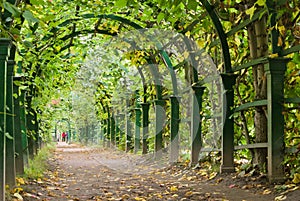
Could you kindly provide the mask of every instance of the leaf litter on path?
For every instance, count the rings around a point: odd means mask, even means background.
[[[246,188],[236,183],[233,183],[232,176],[224,176],[201,169],[192,169],[185,166],[169,166],[167,161],[157,163],[149,156],[142,156],[125,153],[116,150],[99,148],[94,149],[75,145],[69,146],[58,146],[53,156],[49,161],[49,170],[45,174],[45,178],[24,182],[19,182],[22,189],[18,194],[26,201],[38,200],[47,201],[80,201],[125,200],[193,200],[228,200],[232,201],[251,200],[259,201],[274,200],[275,196],[270,190],[270,194],[267,189],[260,186],[256,189],[255,185],[250,185]],[[19,200],[16,195],[15,200]]]

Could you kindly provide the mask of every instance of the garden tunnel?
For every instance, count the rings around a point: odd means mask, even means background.
[[[270,17],[270,26],[275,28],[278,19],[276,9],[279,5],[270,0],[265,1],[266,6],[252,13],[251,17],[246,18],[226,32],[221,19],[213,5],[206,0],[200,0],[200,5],[204,7],[215,27],[218,38],[209,45],[213,47],[221,44],[222,59],[223,63],[220,69],[223,87],[221,146],[213,148],[222,154],[221,172],[234,172],[234,156],[235,150],[245,149],[266,150],[268,178],[271,182],[282,181],[284,177],[283,160],[285,153],[283,103],[299,103],[299,97],[284,97],[283,91],[284,87],[284,75],[289,60],[286,56],[300,51],[300,45],[295,45],[285,49],[280,42],[280,29],[272,28],[268,33],[271,37],[271,54],[260,54],[246,62],[242,62],[232,67],[232,53],[229,47],[228,38],[240,31],[248,28],[252,23],[261,22],[265,15]],[[0,113],[2,139],[0,141],[1,156],[0,169],[1,186],[0,195],[1,200],[5,200],[5,184],[13,185],[16,173],[12,167],[16,166],[20,174],[26,162],[26,155],[34,156],[40,145],[39,129],[37,116],[43,112],[32,108],[32,98],[35,94],[33,85],[23,86],[19,84],[13,85],[12,81],[21,82],[30,78],[25,74],[19,77],[13,73],[15,45],[11,43],[11,38],[7,37],[0,40],[0,81],[0,93],[4,95],[0,101]],[[141,135],[138,130],[142,127],[142,153],[147,153],[148,144],[145,136],[149,136],[149,107],[154,103],[155,113],[155,143],[154,152],[159,159],[163,148],[163,129],[167,120],[164,108],[166,99],[169,98],[171,111],[170,120],[170,162],[177,162],[179,153],[179,140],[178,135],[180,122],[180,95],[177,90],[177,84],[176,71],[186,64],[173,65],[170,55],[158,41],[154,41],[157,54],[168,71],[171,78],[172,87],[170,96],[164,97],[163,92],[163,86],[157,78],[162,76],[158,70],[153,67],[150,74],[156,90],[156,96],[154,100],[148,100],[146,95],[142,93],[142,102],[137,101],[139,94],[135,94],[133,105],[128,98],[125,102],[127,107],[119,114],[114,112],[111,103],[106,101],[112,96],[104,93],[103,99],[98,99],[103,113],[107,113],[107,117],[100,119],[101,125],[101,131],[106,141],[110,141],[109,146],[116,146],[117,133],[122,134],[117,125],[123,117],[125,123],[126,148],[128,152],[131,148],[129,142],[135,137]],[[45,46],[37,47],[38,52],[48,51],[53,51],[58,54],[76,45],[73,39],[86,34],[101,34],[114,36],[118,34],[113,30],[100,30],[101,20],[106,19],[119,23],[123,26],[127,26],[137,30],[148,28],[123,17],[114,14],[102,15],[87,14],[79,15],[77,10],[76,19],[68,19],[52,30],[41,40],[50,42]],[[198,70],[193,64],[188,66],[189,89],[192,93],[192,106],[190,134],[191,141],[191,164],[197,164],[199,153],[206,150],[202,146],[203,137],[201,131],[201,127],[203,116],[202,106],[204,101],[202,97],[206,90],[204,86],[212,78],[200,79]],[[235,132],[234,119],[235,115],[243,115],[246,110],[252,109],[265,111],[267,126],[267,140],[252,143],[248,140],[246,145],[235,144]],[[235,102],[236,80],[239,84],[238,72],[250,70],[264,68],[266,75],[266,81],[267,92],[265,97],[256,97],[253,101],[243,102],[238,106]],[[93,29],[76,30],[76,23],[80,24],[83,20],[98,19]],[[131,130],[129,111],[132,105],[135,115],[135,134],[130,134]],[[195,62],[197,55],[193,55],[193,50],[189,41],[184,40],[191,63]],[[146,85],[144,68],[139,68],[138,73],[142,80],[142,90]],[[150,68],[156,65],[155,55],[151,55],[146,61]],[[71,33],[63,36],[55,35],[64,33],[63,27],[74,25]],[[13,12],[7,3],[3,17],[11,16]],[[19,155],[24,152],[25,159],[8,160],[14,157],[16,151]],[[52,47],[62,43],[70,39],[69,43],[58,49]],[[26,153],[22,150],[17,151],[17,143],[21,143]],[[134,143],[135,153],[139,148],[139,143]],[[21,94],[13,99],[13,92]],[[191,30],[198,23],[191,23]],[[253,4],[254,8],[259,7],[259,4]],[[33,77],[40,76],[37,71]],[[22,71],[21,67],[18,71],[20,76]],[[50,61],[41,61],[40,65],[44,63]],[[14,4],[15,0],[7,2]]]
[[[54,134],[54,140],[60,139],[60,134],[59,132],[63,130],[61,129],[59,129],[58,126],[60,126],[61,123],[67,123],[67,129],[64,129],[64,132],[67,131],[67,142],[70,143],[72,142],[72,135],[71,124],[69,120],[65,118],[61,118],[63,119],[58,120],[55,125]]]

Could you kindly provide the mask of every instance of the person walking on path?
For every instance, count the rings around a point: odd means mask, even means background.
[[[66,141],[66,137],[67,135],[64,131],[62,134],[62,141],[65,142]]]

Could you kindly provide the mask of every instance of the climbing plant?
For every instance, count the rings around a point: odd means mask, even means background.
[[[15,49],[15,73],[22,78],[15,83],[19,88],[16,97],[26,94],[25,106],[29,118],[28,125],[35,128],[38,122],[46,140],[52,124],[63,115],[74,121],[73,125],[84,131],[80,122],[90,120],[99,120],[106,124],[107,138],[117,130],[110,129],[108,125],[114,125],[117,121],[113,118],[116,112],[124,110],[120,105],[125,105],[130,111],[129,119],[133,120],[138,114],[139,104],[157,99],[166,101],[162,107],[169,118],[171,113],[169,95],[179,95],[174,83],[181,79],[181,85],[188,86],[216,84],[215,90],[206,90],[203,95],[207,101],[214,97],[220,99],[224,92],[226,97],[230,90],[222,91],[221,86],[213,82],[207,82],[207,77],[193,69],[198,63],[200,57],[193,47],[197,45],[209,54],[217,70],[213,74],[221,73],[223,77],[232,76],[235,80],[233,89],[234,97],[232,107],[222,113],[231,116],[222,121],[234,121],[234,145],[240,148],[249,144],[260,144],[237,152],[235,158],[245,158],[264,171],[267,165],[267,133],[271,129],[268,125],[267,80],[265,64],[272,59],[281,58],[290,59],[285,75],[284,88],[285,95],[284,99],[285,135],[286,157],[284,164],[293,176],[299,169],[299,163],[297,159],[299,140],[299,73],[300,3],[295,0],[288,1],[284,0],[273,1],[269,0],[178,0],[174,1],[148,0],[139,1],[131,0],[104,1],[94,0],[90,1],[80,0],[71,1],[63,0],[31,0],[27,1],[1,1],[1,20],[0,31],[1,37],[10,38]],[[205,102],[201,116],[203,123],[204,145],[215,146],[212,150],[219,153],[221,144],[220,134],[213,134],[223,132],[214,120],[221,112],[216,103]],[[177,33],[176,39],[162,34],[162,41],[151,41],[148,48],[136,48],[137,44],[127,35],[128,40],[113,44],[114,38],[137,29],[154,30],[163,33]],[[181,128],[190,129],[189,119],[191,112],[189,107],[182,109],[185,125]],[[169,143],[170,124],[166,119],[163,138],[165,144]],[[150,101],[150,120],[153,120],[155,104]],[[39,138],[37,130],[31,135],[33,129],[29,129],[30,140]],[[193,41],[192,47],[183,46],[186,39]],[[218,114],[209,113],[210,108],[218,108]],[[212,132],[207,124],[214,125],[216,129]],[[186,132],[181,139],[187,139],[190,133]],[[189,99],[182,98],[182,103],[190,103]],[[184,88],[179,88],[179,93],[186,94]],[[139,37],[140,42],[146,42],[145,38]],[[128,96],[122,90],[132,92]],[[185,38],[178,40],[179,34]],[[130,99],[127,104],[124,98]],[[139,86],[132,84],[141,82]],[[96,110],[96,115],[91,111]]]

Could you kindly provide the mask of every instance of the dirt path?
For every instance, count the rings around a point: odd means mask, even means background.
[[[164,163],[158,164],[153,162],[148,158],[116,151],[103,149],[95,149],[73,145],[69,145],[60,143],[57,147],[54,156],[50,161],[51,170],[45,174],[47,178],[32,182],[26,186],[24,200],[63,201],[126,200],[219,200],[241,201],[243,200],[252,201],[265,201],[274,200],[274,196],[272,193],[268,194],[268,188],[262,185],[258,188],[252,188],[240,187],[232,180],[228,180],[229,176],[225,177],[220,177],[210,180],[206,178],[210,175],[205,175],[205,171],[175,168],[165,168],[157,169],[158,165],[163,167]]]

